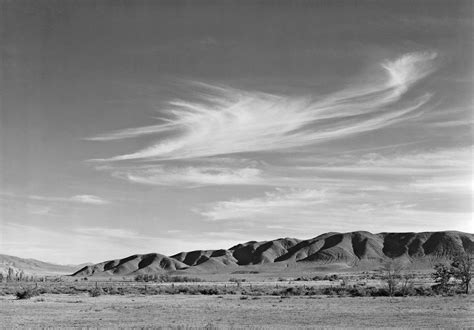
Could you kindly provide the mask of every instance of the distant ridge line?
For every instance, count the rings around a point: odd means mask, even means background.
[[[356,268],[361,264],[370,265],[375,268],[388,259],[395,259],[407,264],[421,264],[429,262],[434,259],[449,258],[460,253],[474,254],[474,234],[457,231],[416,232],[400,232],[396,233],[384,232],[375,234],[365,231],[344,232],[346,233],[331,232],[319,235],[313,238],[304,240],[293,238],[280,238],[268,241],[250,241],[238,244],[228,249],[206,250],[198,250],[177,253],[171,256],[167,256],[157,253],[137,254],[121,259],[109,260],[97,264],[85,266],[72,276],[112,275],[125,276],[139,274],[152,274],[181,271],[190,272],[196,271],[200,272],[217,271],[244,266],[261,266],[270,264],[283,265],[290,268],[303,263],[318,265],[337,265],[347,268]]]

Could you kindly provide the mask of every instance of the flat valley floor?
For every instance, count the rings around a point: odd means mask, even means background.
[[[381,327],[462,328],[474,327],[473,295],[446,297],[353,297],[299,296],[284,298],[277,296],[260,296],[256,297],[233,295],[214,296],[200,295],[105,295],[93,298],[88,295],[45,294],[28,300],[18,300],[12,295],[0,296],[0,322],[3,328],[22,327],[156,327],[190,329],[194,328],[223,329],[251,328],[258,329],[274,329],[334,327]]]

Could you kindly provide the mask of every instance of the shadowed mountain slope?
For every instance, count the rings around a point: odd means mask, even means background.
[[[398,259],[414,264],[422,264],[438,258],[449,258],[460,253],[474,253],[474,234],[453,231],[412,233],[386,233],[374,234],[362,231],[343,233],[326,233],[311,239],[303,240],[292,238],[283,238],[260,242],[252,241],[236,245],[227,250],[197,250],[189,252],[182,252],[170,257],[166,257],[158,254],[136,255],[123,259],[104,262],[99,264],[85,267],[74,274],[83,276],[96,275],[126,275],[142,273],[153,273],[187,269],[191,270],[215,272],[230,267],[249,266],[262,267],[269,264],[280,264],[290,267],[297,264],[336,265],[343,267],[356,267],[360,264],[371,264],[374,268],[388,258]]]
[[[274,262],[277,258],[286,253],[293,247],[301,241],[293,238],[282,238],[277,240],[257,242],[253,241],[237,245],[229,249],[232,253],[233,257],[237,260],[238,265],[254,265]]]
[[[119,275],[123,276],[137,274],[150,274],[163,273],[169,271],[187,268],[187,265],[179,261],[157,253],[149,253],[151,254],[133,255],[126,258],[106,261],[101,263],[84,267],[72,275],[75,276],[107,275]]]

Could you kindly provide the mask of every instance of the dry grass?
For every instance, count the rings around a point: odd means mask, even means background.
[[[266,296],[255,298],[242,299],[240,295],[211,296],[167,295],[145,296],[136,295],[91,297],[86,293],[79,295],[55,295],[47,294],[27,300],[16,300],[14,296],[0,296],[0,318],[4,327],[114,327],[146,327],[155,326],[190,328],[200,327],[217,328],[291,328],[332,326],[343,327],[419,327],[425,328],[446,327],[471,327],[474,323],[472,310],[473,296],[436,297],[374,298],[365,297],[355,298],[299,297],[286,298]]]

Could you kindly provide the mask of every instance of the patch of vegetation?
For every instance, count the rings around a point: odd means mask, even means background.
[[[96,297],[100,296],[105,293],[104,292],[102,289],[103,288],[96,287],[89,290],[89,295],[92,297]]]
[[[173,283],[188,282],[202,282],[203,280],[199,278],[183,276],[172,276],[165,274],[139,274],[135,276],[134,280],[138,282],[155,282],[168,283],[175,282]]]
[[[261,272],[257,271],[253,271],[239,270],[240,271],[235,271],[230,274],[258,274]]]
[[[39,292],[36,290],[31,288],[27,288],[27,289],[20,290],[15,293],[15,295],[17,298],[18,299],[28,299],[39,295]]]
[[[340,279],[338,275],[336,274],[332,274],[330,275],[326,275],[322,276],[318,275],[311,277],[304,277],[306,276],[296,278],[294,281],[335,281]]]
[[[434,267],[434,272],[431,274],[436,284],[432,287],[434,291],[439,294],[469,293],[470,284],[472,277],[472,271],[473,257],[467,254],[461,254],[454,257],[450,264],[444,263],[437,263]]]
[[[247,281],[245,280],[247,279],[231,278],[230,277],[229,282],[235,283],[239,285],[243,282]]]

